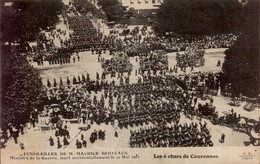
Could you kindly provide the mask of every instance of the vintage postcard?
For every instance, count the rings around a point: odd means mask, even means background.
[[[259,164],[260,150],[260,116],[259,19],[259,0],[254,0],[1,0],[1,113],[0,136],[1,164],[9,164],[114,163],[184,163]]]

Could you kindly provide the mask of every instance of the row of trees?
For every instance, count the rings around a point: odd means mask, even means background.
[[[20,124],[24,124],[30,120],[33,112],[37,109],[38,111],[42,109],[42,94],[44,94],[43,87],[38,71],[29,64],[27,60],[26,47],[31,41],[35,41],[40,31],[55,25],[58,20],[58,15],[61,11],[63,4],[61,0],[20,0],[18,1],[13,1],[12,6],[5,6],[5,1],[1,1],[1,25],[2,29],[1,34],[1,88],[1,126],[2,130],[6,130],[8,124],[15,126],[19,126]]]
[[[165,0],[163,4],[160,7],[158,13],[158,20],[155,26],[155,31],[160,34],[165,34],[165,32],[173,32],[181,34],[196,35],[204,35],[224,33],[231,32],[237,32],[240,23],[240,19],[242,15],[242,4],[237,1],[239,0]]]

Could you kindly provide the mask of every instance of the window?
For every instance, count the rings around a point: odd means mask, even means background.
[[[130,0],[130,3],[133,4],[134,4],[134,0]]]
[[[152,3],[155,4],[155,0],[152,0]]]
[[[138,0],[138,4],[141,4],[141,0]]]
[[[145,0],[145,3],[148,4],[148,0]]]

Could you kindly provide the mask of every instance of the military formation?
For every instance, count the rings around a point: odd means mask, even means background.
[[[53,132],[48,141],[51,147],[56,145],[58,149],[68,147],[76,137],[75,147],[79,149],[88,147],[88,143],[94,144],[98,141],[105,141],[107,133],[113,133],[115,138],[120,138],[119,130],[128,129],[130,133],[128,146],[132,148],[157,147],[208,147],[213,146],[211,133],[206,122],[201,123],[202,118],[215,124],[227,126],[235,129],[242,118],[233,111],[225,116],[220,116],[215,107],[213,96],[217,95],[220,88],[221,78],[221,73],[194,72],[193,68],[198,60],[200,66],[204,66],[204,49],[215,48],[228,48],[238,37],[232,34],[199,37],[169,36],[159,36],[145,26],[141,28],[137,27],[132,30],[121,29],[115,30],[108,35],[101,32],[95,25],[88,15],[79,14],[74,8],[62,14],[71,33],[59,29],[50,33],[49,40],[44,36],[40,34],[39,43],[31,49],[33,60],[43,66],[43,61],[47,61],[49,65],[66,64],[80,62],[79,53],[89,51],[89,55],[98,55],[97,64],[101,64],[103,69],[102,73],[96,73],[96,79],[91,79],[88,71],[84,74],[71,77],[60,77],[47,80],[47,84],[42,99],[44,106],[42,112],[36,109],[30,121],[34,126],[40,123]],[[1,147],[4,147],[4,143],[12,136],[16,144],[19,134],[23,134],[23,126],[16,128],[10,127],[10,134],[1,134]],[[184,55],[176,54],[177,66],[169,65],[167,53],[185,51]],[[80,134],[73,138],[68,127],[71,124],[79,124]],[[113,126],[114,132],[109,131],[92,129],[92,125],[102,125]],[[187,66],[192,69],[190,74],[178,74],[178,66],[184,73]],[[55,47],[53,41],[56,37],[60,40],[61,47]],[[134,59],[140,66],[134,68],[130,62],[130,58]],[[114,57],[107,60],[101,55],[108,53]],[[91,131],[89,138],[84,135],[84,131]],[[224,133],[221,137],[221,144],[225,141]],[[65,40],[58,36],[63,34]],[[229,92],[225,88],[222,92]],[[184,122],[188,118],[190,123]],[[181,117],[186,117],[182,121]]]

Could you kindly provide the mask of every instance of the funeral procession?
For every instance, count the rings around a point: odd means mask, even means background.
[[[259,0],[1,0],[1,98],[0,149],[74,149],[107,148],[200,147],[221,147],[234,146],[253,147],[260,146],[260,110],[259,25]]]

